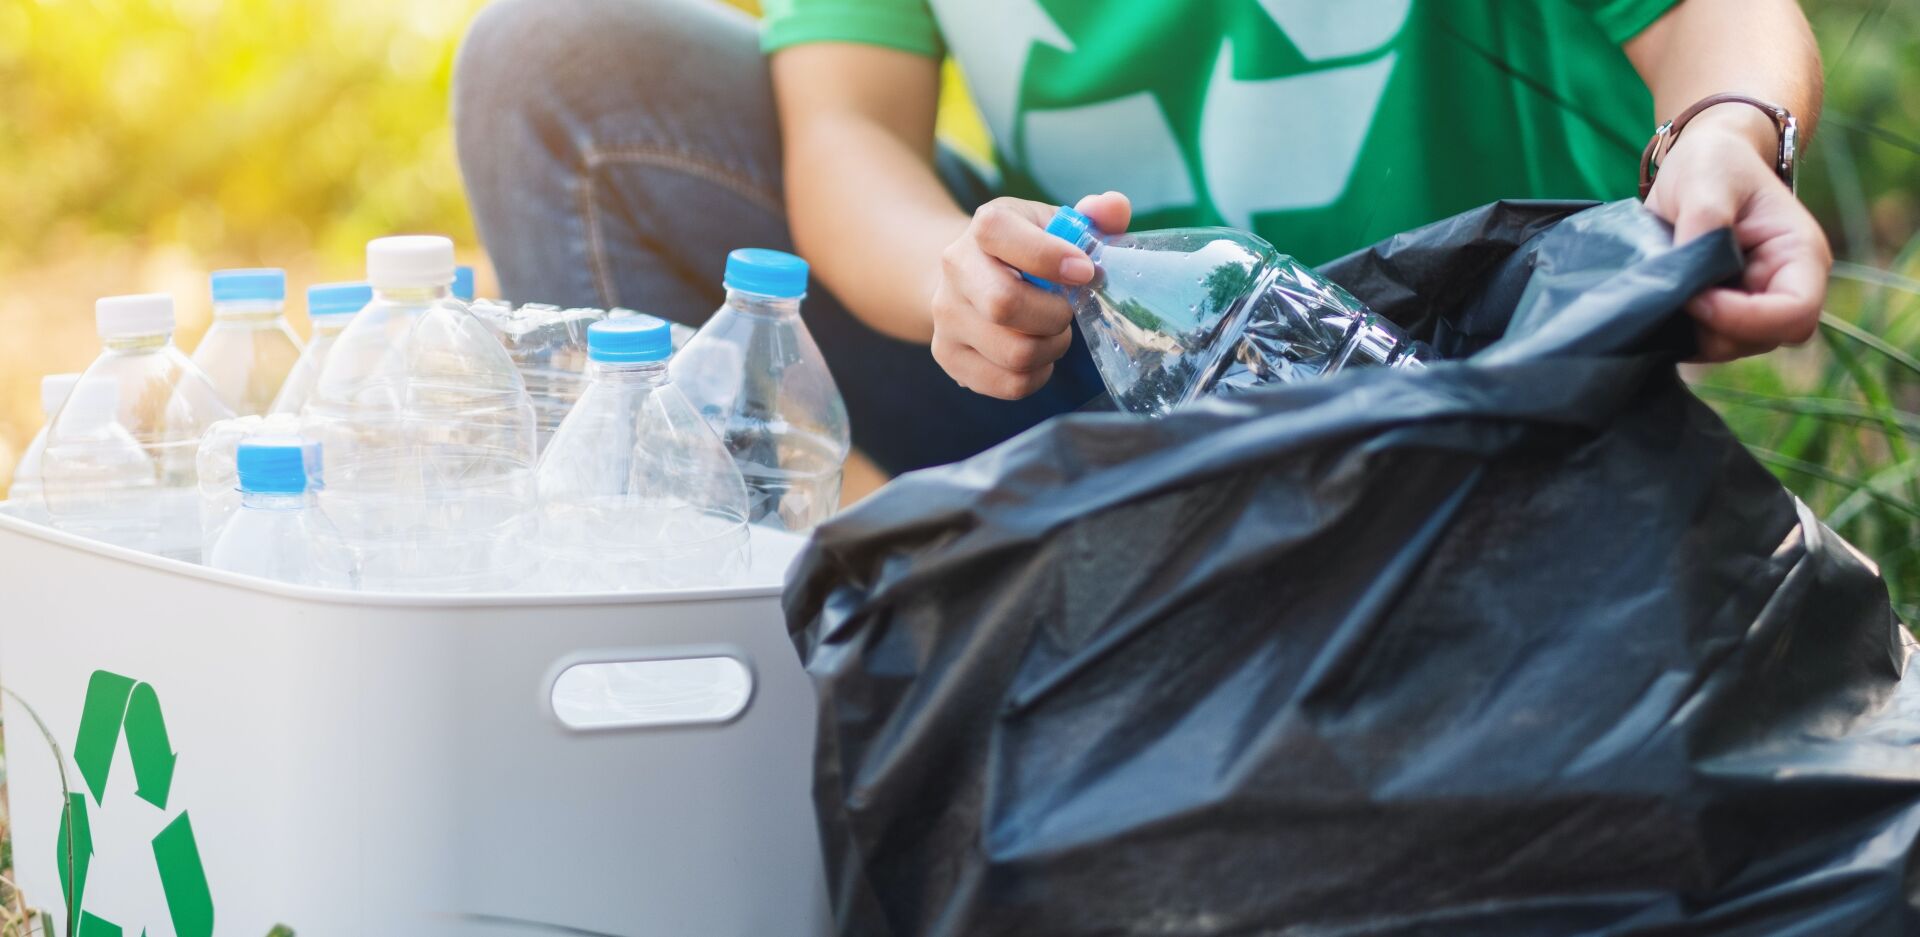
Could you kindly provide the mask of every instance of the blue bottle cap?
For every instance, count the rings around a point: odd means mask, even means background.
[[[1045,228],[1047,233],[1077,245],[1085,236],[1098,230],[1089,217],[1069,206],[1061,206]]]
[[[370,285],[365,282],[343,282],[309,286],[307,293],[308,317],[321,317],[339,315],[349,315],[357,312],[371,301],[372,293]]]
[[[285,298],[285,271],[275,268],[215,270],[210,279],[212,299],[217,302],[260,300],[281,301]]]
[[[1091,234],[1098,235],[1098,230],[1090,218],[1070,206],[1060,206],[1045,228],[1047,233],[1077,246],[1081,240]],[[1021,276],[1030,283],[1043,289],[1057,290],[1057,286],[1050,281],[1022,272]]]
[[[592,323],[587,329],[588,351],[590,360],[619,363],[666,361],[672,352],[671,329],[666,321],[650,315],[635,315],[617,319],[609,319]]]
[[[723,284],[728,289],[778,298],[799,298],[805,295],[809,267],[806,261],[795,255],[771,249],[748,248],[733,250],[728,256]]]
[[[475,297],[475,279],[474,267],[462,265],[456,266],[452,288],[452,292],[455,297],[465,302],[472,302]]]
[[[307,491],[306,451],[309,445],[304,439],[285,437],[254,437],[242,441],[237,449],[236,462],[240,490],[250,493],[298,494]]]

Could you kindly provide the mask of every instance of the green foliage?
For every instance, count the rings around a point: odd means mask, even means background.
[[[1829,0],[1808,5],[1827,65],[1828,102],[1823,122],[1802,169],[1803,197],[1825,224],[1838,258],[1820,334],[1809,347],[1715,368],[1700,378],[1695,388],[1719,409],[1744,442],[1831,526],[1880,564],[1904,619],[1920,624],[1920,353],[1920,157],[1920,5],[1889,0]]]
[[[13,0],[0,5],[0,88],[5,88],[0,136],[0,269],[33,261],[68,235],[112,235],[147,243],[184,245],[195,254],[272,257],[319,248],[323,255],[353,257],[369,237],[405,230],[436,230],[471,240],[447,119],[447,90],[458,36],[480,0],[287,2],[276,0]]]

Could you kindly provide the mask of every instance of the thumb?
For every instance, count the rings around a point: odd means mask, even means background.
[[[1090,218],[1103,233],[1116,234],[1126,231],[1131,219],[1131,201],[1123,194],[1116,191],[1109,191],[1101,194],[1085,196],[1074,207]]]

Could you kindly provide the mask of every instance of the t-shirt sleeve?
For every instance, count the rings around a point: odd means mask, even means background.
[[[800,44],[820,42],[847,42],[883,46],[939,59],[945,52],[935,17],[925,0],[765,0],[761,45],[765,53]]]
[[[1678,4],[1682,0],[1577,0],[1578,4],[1586,8],[1608,38],[1617,45],[1625,43],[1637,35]]]

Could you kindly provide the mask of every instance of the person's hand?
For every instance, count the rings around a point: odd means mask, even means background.
[[[1095,270],[1085,253],[1074,245],[1044,232],[1057,207],[1046,203],[1003,197],[978,208],[964,234],[945,249],[932,301],[933,334],[930,348],[937,363],[960,385],[983,395],[1012,400],[1034,393],[1048,381],[1056,361],[1070,348],[1072,311],[1063,296],[1034,286],[1020,277],[1021,271],[1063,286],[1080,286],[1093,278]],[[1106,233],[1122,233],[1130,222],[1130,202],[1117,192],[1083,198],[1076,207]]]
[[[1774,171],[1767,156],[1778,144],[1773,123],[1756,110],[1739,105],[1721,105],[1706,110],[1689,122],[1663,161],[1646,204],[1650,209],[1674,225],[1676,243],[1683,243],[1713,230],[1731,226],[1748,263],[1739,288],[1714,287],[1694,298],[1686,307],[1697,323],[1700,360],[1725,361],[1807,341],[1816,332],[1833,261],[1830,247],[1821,227]]]

